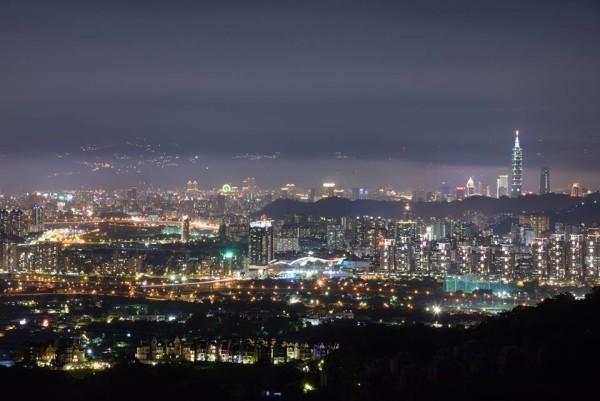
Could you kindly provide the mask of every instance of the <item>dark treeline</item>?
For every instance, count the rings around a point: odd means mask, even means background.
[[[102,372],[77,372],[73,374],[67,372],[36,369],[12,368],[0,368],[0,385],[2,389],[2,399],[43,400],[53,401],[58,400],[66,401],[83,400],[90,401],[129,400],[160,401],[181,400],[263,400],[268,390],[270,394],[277,392],[286,395],[286,399],[301,399],[304,374],[292,366],[279,367],[252,365],[224,364],[198,365],[161,365],[154,367],[136,364],[124,364]]]
[[[596,289],[584,300],[575,301],[572,296],[563,294],[542,303],[537,308],[519,308],[498,317],[492,318],[474,329],[437,329],[415,326],[401,329],[378,326],[367,327],[349,331],[339,351],[329,358],[326,367],[328,385],[322,392],[323,399],[335,396],[347,400],[442,400],[526,400],[569,399],[595,391],[595,381],[600,370],[600,290]]]

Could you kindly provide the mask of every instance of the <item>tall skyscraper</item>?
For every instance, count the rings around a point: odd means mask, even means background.
[[[183,216],[181,220],[180,238],[182,242],[188,242],[189,240],[190,226],[190,220],[188,216]]]
[[[250,264],[257,265],[265,265],[273,259],[273,230],[271,222],[267,220],[261,220],[261,221],[250,222],[249,242],[248,244],[249,248],[248,253],[250,261]]]
[[[334,197],[335,195],[336,183],[332,182],[326,182],[322,184],[324,197],[325,196],[328,197]]]
[[[242,182],[242,189],[250,199],[254,199],[256,195],[257,189],[257,187],[255,177],[246,177]]]
[[[21,210],[0,210],[0,234],[3,234],[11,236],[23,236],[26,232],[27,227],[25,227],[23,213]]]
[[[9,233],[9,210],[4,209],[0,209],[0,234],[8,235]]]
[[[468,197],[472,196],[476,194],[474,181],[472,177],[469,177],[469,180],[467,181],[466,188],[466,197]]]
[[[548,167],[543,167],[541,168],[540,179],[540,187],[539,194],[542,195],[547,194],[551,192],[550,187],[550,171]]]
[[[511,197],[518,197],[522,195],[522,187],[523,181],[522,176],[523,172],[522,159],[522,149],[520,146],[519,137],[519,133],[518,129],[515,133],[515,141],[512,153],[512,166],[511,189]]]
[[[189,195],[194,195],[198,193],[199,191],[199,186],[197,181],[195,180],[189,180],[187,183],[186,193]]]
[[[343,225],[333,224],[327,224],[327,247],[329,251],[344,250],[344,239],[345,231]]]
[[[497,187],[496,196],[497,198],[501,198],[503,196],[508,196],[509,194],[508,181],[508,175],[499,175],[497,179]]]
[[[135,187],[130,187],[127,191],[127,200],[126,211],[129,213],[136,211],[138,209],[137,188]]]
[[[570,195],[573,197],[580,197],[582,196],[582,192],[581,187],[579,182],[574,182],[571,187],[571,191]]]
[[[224,194],[220,194],[209,197],[208,207],[209,215],[212,216],[223,216],[226,211],[226,198]]]
[[[44,208],[40,205],[36,205],[32,208],[30,224],[30,227],[29,231],[33,233],[42,233],[45,227]]]

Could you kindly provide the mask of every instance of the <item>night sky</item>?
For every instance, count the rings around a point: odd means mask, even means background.
[[[347,185],[392,184],[402,188],[437,185],[443,180],[458,184],[473,174],[492,184],[493,177],[508,170],[514,129],[520,129],[525,150],[526,190],[537,190],[539,166],[549,165],[557,186],[578,178],[591,187],[600,187],[600,76],[600,1],[351,1],[123,1],[54,1],[0,0],[0,166],[4,171],[22,169],[23,175],[0,181],[0,189],[67,185],[122,184],[142,177],[85,174],[50,177],[40,171],[69,170],[55,155],[91,144],[119,150],[126,141],[147,141],[186,155],[201,155],[202,167],[192,165],[176,171],[177,178],[165,172],[153,176],[162,185],[177,185],[196,176],[207,186],[253,174],[266,185],[277,185],[292,179],[307,185],[333,178]],[[265,154],[281,152],[278,162],[231,161],[231,155],[246,152]],[[334,151],[349,157],[341,162],[333,158]]]

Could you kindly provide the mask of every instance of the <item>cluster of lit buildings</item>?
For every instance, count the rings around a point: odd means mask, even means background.
[[[85,348],[78,339],[70,338],[61,338],[48,344],[40,345],[30,348],[27,354],[23,358],[22,362],[28,366],[33,366],[66,370],[103,370],[111,367],[110,363],[105,361],[94,359],[90,359],[86,354]]]
[[[412,215],[407,200],[438,201],[458,200],[477,195],[492,196],[490,188],[471,178],[452,195],[446,186],[441,192],[400,193],[389,187],[370,192],[364,188],[344,189],[331,182],[325,182],[320,189],[303,190],[290,183],[277,190],[261,190],[253,177],[247,177],[240,185],[226,184],[216,189],[202,190],[196,180],[189,180],[182,191],[165,191],[132,187],[121,191],[81,190],[52,193],[29,193],[18,197],[0,196],[0,271],[7,273],[94,275],[125,278],[146,275],[156,277],[219,276],[236,274],[253,266],[268,267],[283,260],[294,260],[308,255],[324,259],[345,260],[344,266],[356,272],[363,271],[413,275],[476,274],[500,275],[506,279],[525,280],[583,281],[596,279],[599,275],[598,233],[597,229],[556,225],[550,228],[550,217],[544,214],[514,215],[510,232],[496,232],[488,227],[499,216],[485,216],[475,211],[459,218],[422,219]],[[370,216],[329,218],[321,216],[294,215],[276,219],[256,218],[257,212],[274,200],[280,198],[313,201],[328,197],[348,197],[355,200],[370,199],[402,200],[409,207],[402,218],[392,219]],[[498,177],[496,197],[523,195],[523,153],[517,131],[512,154],[511,174]],[[550,170],[543,167],[540,177],[540,194],[550,193]],[[584,195],[585,189],[576,184],[571,191],[574,196]],[[237,244],[234,251],[227,244]]]
[[[327,218],[321,216],[295,215],[277,219],[254,220],[249,217],[233,215],[223,218],[218,230],[205,237],[192,237],[189,218],[185,217],[174,225],[172,233],[164,234],[164,229],[141,227],[139,237],[128,238],[106,237],[113,235],[98,228],[89,229],[82,242],[73,242],[32,234],[24,239],[5,234],[0,243],[0,269],[6,273],[32,273],[48,275],[91,275],[126,279],[143,276],[162,277],[167,281],[180,280],[189,277],[223,277],[259,271],[266,274],[276,265],[281,267],[283,261],[293,261],[307,256],[316,257],[317,270],[332,266],[321,261],[336,261],[335,266],[352,274],[375,272],[395,276],[442,276],[450,274],[474,274],[499,276],[506,280],[575,283],[588,283],[600,279],[600,229],[555,223],[552,228],[549,214],[525,213],[513,217],[509,231],[496,232],[489,226],[492,219],[476,213],[458,218],[416,218],[407,210],[406,215],[399,219],[370,216]]]
[[[277,365],[296,361],[304,362],[321,360],[334,350],[339,348],[339,344],[311,344],[298,342],[261,339],[243,339],[211,340],[201,339],[184,341],[177,337],[170,341],[160,341],[153,337],[150,342],[137,347],[135,357],[140,363],[151,364],[179,362],[214,362],[248,364],[265,363]]]
[[[365,216],[352,219],[334,219],[296,224],[280,225],[267,221],[253,223],[250,228],[249,250],[250,262],[257,265],[265,265],[290,255],[301,255],[311,251],[326,258],[339,257],[348,261],[356,260],[368,261],[367,267],[363,264],[360,270],[384,273],[394,275],[437,276],[449,274],[466,274],[497,275],[508,280],[532,280],[566,282],[579,282],[600,280],[600,229],[575,227],[559,224],[551,231],[549,215],[539,214],[521,214],[508,233],[496,236],[491,229],[480,229],[476,224],[458,219],[404,220],[387,219]],[[305,253],[297,252],[297,248],[304,249]],[[285,246],[275,245],[282,240]],[[347,263],[348,267],[359,264]],[[321,244],[314,247],[315,241]]]

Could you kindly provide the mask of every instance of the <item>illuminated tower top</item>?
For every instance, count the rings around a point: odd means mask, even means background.
[[[467,197],[475,195],[475,185],[474,181],[472,177],[469,177],[469,180],[467,181],[466,188],[466,195]]]
[[[523,182],[522,177],[523,172],[522,157],[522,148],[520,147],[519,134],[518,129],[515,133],[515,141],[512,153],[512,163],[511,188],[511,197],[518,197],[522,195],[522,186]]]

